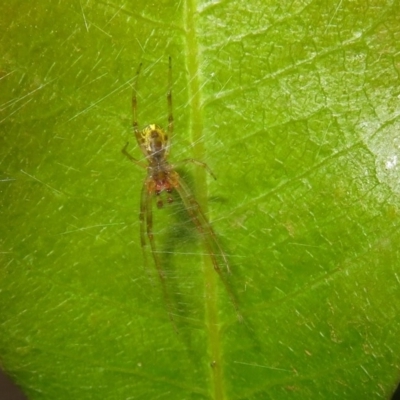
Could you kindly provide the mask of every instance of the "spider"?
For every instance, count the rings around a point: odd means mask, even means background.
[[[166,275],[157,252],[153,229],[153,205],[155,200],[157,208],[163,208],[165,199],[168,204],[173,202],[172,192],[176,191],[180,197],[188,215],[203,239],[205,248],[211,258],[214,269],[220,277],[236,311],[239,320],[241,320],[237,301],[220,267],[217,255],[222,260],[228,273],[230,273],[230,266],[226,255],[219,243],[214,231],[188,186],[175,169],[176,165],[170,164],[167,160],[169,152],[169,139],[173,133],[174,122],[172,108],[172,72],[171,57],[169,57],[169,69],[168,80],[169,86],[167,94],[168,112],[168,127],[166,133],[159,125],[149,124],[140,131],[137,116],[137,84],[142,64],[137,68],[132,98],[133,128],[137,142],[148,164],[142,163],[130,155],[127,150],[129,142],[123,147],[122,152],[131,162],[147,170],[147,174],[142,187],[139,217],[140,221],[140,238],[144,259],[146,264],[146,236],[149,243],[153,259],[162,286],[163,294],[171,321],[174,322],[170,297],[167,290]],[[215,179],[217,179],[206,163],[193,159],[184,159],[177,164],[193,163],[202,167]]]

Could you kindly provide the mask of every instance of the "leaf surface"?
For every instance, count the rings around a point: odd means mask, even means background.
[[[1,213],[2,222],[0,292],[0,359],[4,368],[32,399],[233,399],[388,398],[398,379],[400,346],[399,211],[399,53],[400,2],[351,2],[195,1],[125,2],[56,3],[42,0],[40,6],[14,1],[1,5],[0,133]],[[139,126],[153,123],[167,126],[168,56],[172,61],[175,130],[172,140],[171,163],[191,157],[207,163],[219,179],[213,182],[204,169],[186,166],[179,170],[205,211],[232,266],[230,284],[238,299],[244,322],[239,324],[230,300],[179,198],[171,206],[153,210],[157,246],[167,273],[167,284],[175,314],[175,330],[169,319],[161,287],[150,258],[144,269],[138,218],[141,187],[146,173],[129,162],[120,151],[128,140],[131,155],[141,158],[132,133],[131,89],[139,62],[144,63],[138,83]]]

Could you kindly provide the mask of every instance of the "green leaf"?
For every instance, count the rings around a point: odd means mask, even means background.
[[[1,183],[0,358],[3,367],[32,399],[247,399],[388,398],[399,380],[400,356],[399,199],[400,122],[399,118],[400,2],[337,2],[207,1],[198,3],[188,0],[126,3],[90,2],[56,3],[45,0],[36,5],[15,0],[1,5],[0,136]],[[219,179],[213,182],[204,169],[189,166],[179,170],[192,188],[210,220],[233,268],[230,284],[239,301],[244,323],[237,321],[235,311],[180,200],[153,213],[157,245],[165,270],[176,322],[172,325],[150,255],[148,269],[144,269],[139,234],[139,201],[145,171],[135,167],[120,152],[128,140],[131,155],[141,158],[132,131],[131,87],[139,62],[144,63],[138,85],[139,124],[167,124],[168,56],[172,61],[175,130],[170,157],[171,163],[190,157],[206,162]]]

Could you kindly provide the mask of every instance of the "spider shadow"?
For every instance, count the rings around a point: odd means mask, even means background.
[[[199,282],[197,273],[202,275],[202,271],[188,266],[198,265],[202,255],[202,246],[200,234],[197,230],[182,200],[177,192],[173,191],[171,194],[173,200],[171,203],[165,204],[162,210],[154,210],[155,213],[167,211],[168,215],[168,223],[159,245],[160,250],[160,260],[167,277],[167,285],[174,309],[174,314],[180,321],[179,326],[186,327],[188,323],[198,325],[202,323],[200,320],[196,323],[196,319],[200,319],[201,312],[199,310],[204,301],[199,301],[200,296],[198,288]],[[193,194],[193,179],[191,175],[181,169],[177,169],[181,179],[187,183]]]

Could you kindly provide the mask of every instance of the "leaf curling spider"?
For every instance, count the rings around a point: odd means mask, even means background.
[[[165,272],[157,252],[153,231],[153,218],[152,205],[155,197],[157,208],[161,208],[165,205],[162,197],[165,193],[167,203],[173,203],[171,192],[176,191],[180,197],[189,216],[203,239],[204,245],[212,261],[214,269],[219,275],[236,311],[238,319],[242,320],[237,301],[219,264],[218,257],[222,260],[228,274],[230,271],[230,266],[226,255],[219,243],[213,229],[188,186],[175,169],[176,165],[170,164],[167,160],[169,153],[169,139],[172,135],[174,122],[172,108],[172,72],[171,57],[169,57],[169,65],[167,101],[168,105],[168,128],[166,133],[159,125],[149,124],[141,130],[139,128],[137,114],[137,86],[142,63],[140,63],[136,73],[132,99],[133,128],[137,142],[148,164],[138,161],[127,152],[128,142],[121,151],[131,162],[147,170],[147,175],[142,186],[139,218],[140,222],[140,239],[145,265],[147,264],[146,249],[146,235],[148,240],[153,258],[162,286],[163,294],[169,316],[174,325],[174,320],[172,310],[172,303],[167,289]],[[217,179],[206,163],[193,159],[184,159],[179,164],[193,163],[202,167],[215,179]]]

